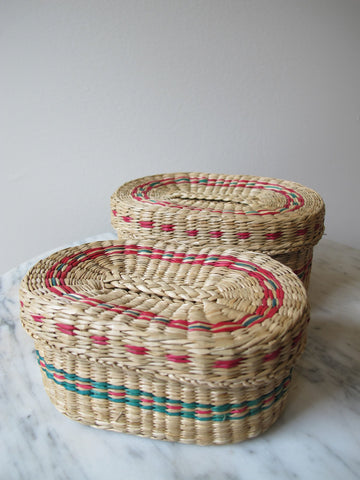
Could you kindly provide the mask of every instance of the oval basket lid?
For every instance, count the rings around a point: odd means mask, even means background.
[[[257,384],[282,375],[292,367],[304,348],[309,311],[306,293],[302,283],[290,269],[265,255],[223,247],[198,247],[160,242],[137,242],[121,240],[95,242],[62,250],[37,263],[24,278],[20,286],[21,316],[23,326],[37,341],[90,360],[196,384],[231,386]]]
[[[323,200],[318,193],[311,189],[294,182],[265,177],[241,175],[228,175],[197,173],[172,173],[151,176],[137,179],[123,185],[111,196],[112,225],[120,234],[124,232],[138,238],[176,239],[197,244],[227,244],[238,245],[244,249],[260,251],[273,255],[297,250],[306,245],[314,246],[323,235],[325,209]]]

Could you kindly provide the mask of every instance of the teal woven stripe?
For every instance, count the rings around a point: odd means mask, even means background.
[[[57,369],[52,364],[47,364],[37,350],[36,354],[40,365],[47,378],[69,391],[82,395],[98,399],[104,399],[116,403],[122,403],[146,410],[153,410],[159,412],[165,413],[170,416],[179,416],[194,419],[201,421],[211,421],[240,420],[250,416],[255,415],[269,408],[283,396],[287,390],[287,386],[291,378],[291,373],[271,392],[261,396],[256,399],[233,404],[228,403],[218,406],[193,402],[189,403],[164,397],[158,397],[149,392],[142,391],[138,389],[130,389],[120,385],[113,385],[106,382],[97,382],[89,378],[80,377],[74,374],[70,374],[61,369]],[[236,416],[228,411],[248,408],[244,414]],[[84,383],[92,387],[89,389],[83,389],[75,383],[70,383],[70,381]],[[196,410],[211,410],[210,416],[199,415]],[[175,405],[181,406],[181,410],[175,411],[168,409],[167,405]],[[141,397],[151,399],[151,405],[143,404]],[[115,391],[125,394],[119,398],[108,392]],[[59,379],[53,375],[63,376],[65,380]],[[272,401],[264,405],[264,402],[272,397]]]
[[[262,315],[259,315],[252,317],[248,320],[243,323],[243,324],[245,327],[250,325],[260,318],[262,317]]]

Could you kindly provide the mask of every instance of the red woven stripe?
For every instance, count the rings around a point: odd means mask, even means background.
[[[263,403],[266,404],[270,403],[275,399],[275,395],[270,396],[269,398],[265,399]]]
[[[281,349],[281,348],[278,349],[264,356],[264,362],[270,361],[276,358],[280,355]]]
[[[107,393],[112,396],[121,397],[126,396],[126,392],[110,391]]]
[[[244,408],[236,409],[231,410],[231,414],[242,413],[248,409],[248,407],[242,407]]]
[[[284,234],[281,232],[275,232],[273,233],[268,233],[266,234],[266,238],[269,239],[274,240],[279,238]]]
[[[56,323],[56,326],[60,332],[73,336],[77,334],[74,331],[75,327],[72,325],[63,324],[59,323]]]
[[[92,389],[94,387],[91,385],[87,385],[79,383],[75,383],[76,387],[83,389],[88,390]]]
[[[215,368],[224,368],[226,369],[234,367],[240,364],[243,359],[241,358],[237,358],[239,359],[226,360],[222,360],[216,361],[214,365],[212,366]]]
[[[152,221],[139,221],[139,223],[140,227],[147,228],[153,228],[154,222]]]
[[[144,347],[139,346],[125,345],[126,348],[129,353],[132,353],[138,355],[146,355],[147,353],[147,349]]]
[[[100,336],[94,335],[90,337],[93,341],[93,343],[101,345],[106,345],[108,343],[109,339],[109,338],[105,336]]]
[[[166,231],[170,232],[174,231],[175,227],[175,225],[171,224],[163,224],[165,225],[161,225],[161,229],[164,231]]]
[[[190,361],[187,355],[175,355],[170,354],[166,355],[167,360],[178,363],[187,363]]]

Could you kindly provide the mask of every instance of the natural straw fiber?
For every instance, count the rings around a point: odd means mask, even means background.
[[[198,247],[175,243],[120,240],[97,242],[63,250],[37,263],[23,279],[20,290],[21,317],[24,328],[33,337],[46,391],[57,408],[71,418],[92,426],[182,443],[219,444],[237,442],[257,435],[269,428],[277,419],[285,404],[293,367],[304,348],[309,311],[306,292],[301,282],[289,268],[265,255],[224,247]]]
[[[112,224],[120,236],[127,236],[131,238],[156,238],[164,240],[173,240],[201,245],[234,245],[246,250],[263,252],[284,263],[294,270],[307,287],[310,273],[313,248],[323,235],[325,210],[323,199],[313,190],[294,182],[265,177],[238,175],[228,175],[197,173],[174,173],[146,177],[134,180],[122,186],[111,196]]]

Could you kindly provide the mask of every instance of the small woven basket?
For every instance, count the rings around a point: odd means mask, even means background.
[[[238,246],[245,250],[259,251],[269,255],[290,267],[302,280],[307,288],[309,283],[313,248],[323,235],[325,209],[323,200],[315,191],[294,182],[265,177],[195,173],[176,173],[150,176],[134,180],[122,186],[111,196],[112,224],[120,237],[169,239],[201,245],[229,245]]]
[[[50,399],[62,413],[87,425],[159,439],[186,443],[215,444],[238,442],[267,430],[277,419],[285,404],[292,370],[304,348],[309,311],[306,292],[301,282],[289,268],[265,255],[223,247],[196,247],[183,244],[145,241],[117,240],[90,243],[60,251],[37,263],[24,278],[20,288],[21,320],[26,331],[33,337],[44,384]]]

